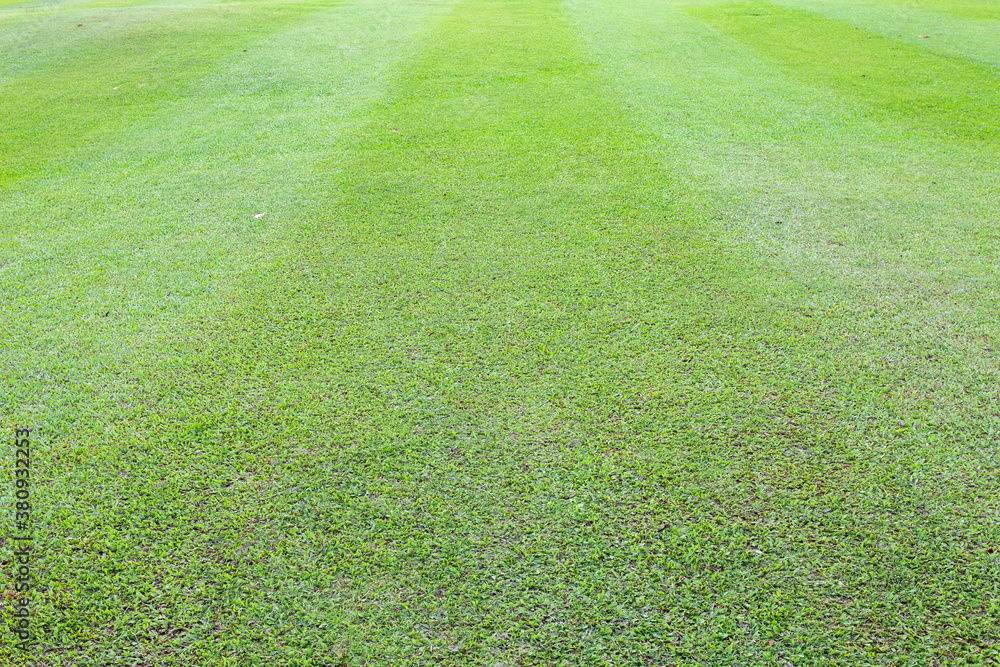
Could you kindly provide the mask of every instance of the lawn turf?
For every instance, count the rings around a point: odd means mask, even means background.
[[[130,122],[102,124],[101,97],[77,116],[79,131],[52,135],[63,149],[16,158],[5,188],[17,206],[5,214],[4,296],[21,314],[5,335],[5,424],[41,423],[46,436],[36,464],[40,664],[964,664],[997,659],[996,235],[989,226],[998,147],[978,112],[994,103],[968,92],[996,81],[987,67],[920,53],[818,15],[766,5],[624,3],[611,7],[583,1],[237,5],[251,20],[218,25],[224,39],[177,22],[175,40],[221,44],[217,63],[150,102],[126,102]],[[924,76],[944,89],[943,126],[912,110],[912,78]],[[41,64],[22,81],[67,81],[59,66]],[[253,21],[254,12],[280,11],[290,22]],[[851,78],[864,64],[879,85]]]

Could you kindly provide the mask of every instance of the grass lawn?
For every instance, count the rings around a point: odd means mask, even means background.
[[[193,0],[0,0],[0,429],[9,444],[16,428],[33,427],[31,654],[14,647],[14,448],[5,446],[0,481],[0,665],[297,665],[917,666],[1000,665],[1000,6],[989,0],[776,0],[772,3],[686,0]]]

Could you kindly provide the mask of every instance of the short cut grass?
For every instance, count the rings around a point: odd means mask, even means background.
[[[2,428],[35,426],[35,665],[960,665],[999,661],[998,284],[996,86],[1000,55],[960,37],[995,20],[988,2],[760,3],[564,0],[352,1],[348,2],[82,3],[0,5],[0,109],[6,130],[0,142],[0,294],[8,315],[0,326]],[[886,16],[928,22],[919,35],[895,35]],[[10,465],[0,477],[10,507]],[[5,642],[3,660],[23,658]]]

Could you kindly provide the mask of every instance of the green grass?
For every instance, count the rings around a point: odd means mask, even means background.
[[[1000,240],[994,228],[1000,151],[994,124],[999,56],[956,41],[910,42],[882,33],[878,18],[846,22],[799,5],[524,0],[403,3],[360,0],[342,3],[73,5],[0,23],[0,43],[21,44],[25,58],[3,60],[5,130],[0,282],[9,316],[0,330],[3,428],[36,424],[46,433],[35,460],[37,665],[571,665],[986,665],[999,661],[997,266]],[[100,25],[97,36],[41,49],[76,23]],[[865,12],[843,1],[826,12]],[[20,659],[6,642],[0,658]]]
[[[720,30],[750,44],[771,62],[779,63],[799,76],[831,90],[848,94],[872,114],[882,116],[891,122],[906,122],[924,133],[941,132],[952,138],[995,143],[998,137],[997,129],[989,120],[1000,112],[1000,94],[995,87],[996,73],[960,60],[929,54],[919,48],[886,38],[867,34],[858,27],[825,19],[803,11],[796,12],[764,3],[716,5],[696,10]]]
[[[975,19],[981,19],[995,21],[1000,19],[1000,10],[995,3],[972,0],[883,0],[890,3],[899,5],[908,10],[928,10],[944,14],[950,14]]]

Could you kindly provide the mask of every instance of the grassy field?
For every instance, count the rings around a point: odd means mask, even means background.
[[[684,0],[242,0],[236,1],[0,0],[0,425],[7,444],[18,427],[34,429],[32,654],[17,650],[13,634],[14,450],[3,448],[0,665],[303,665],[913,666],[1000,665],[1000,4],[989,0],[777,0],[773,3]]]

